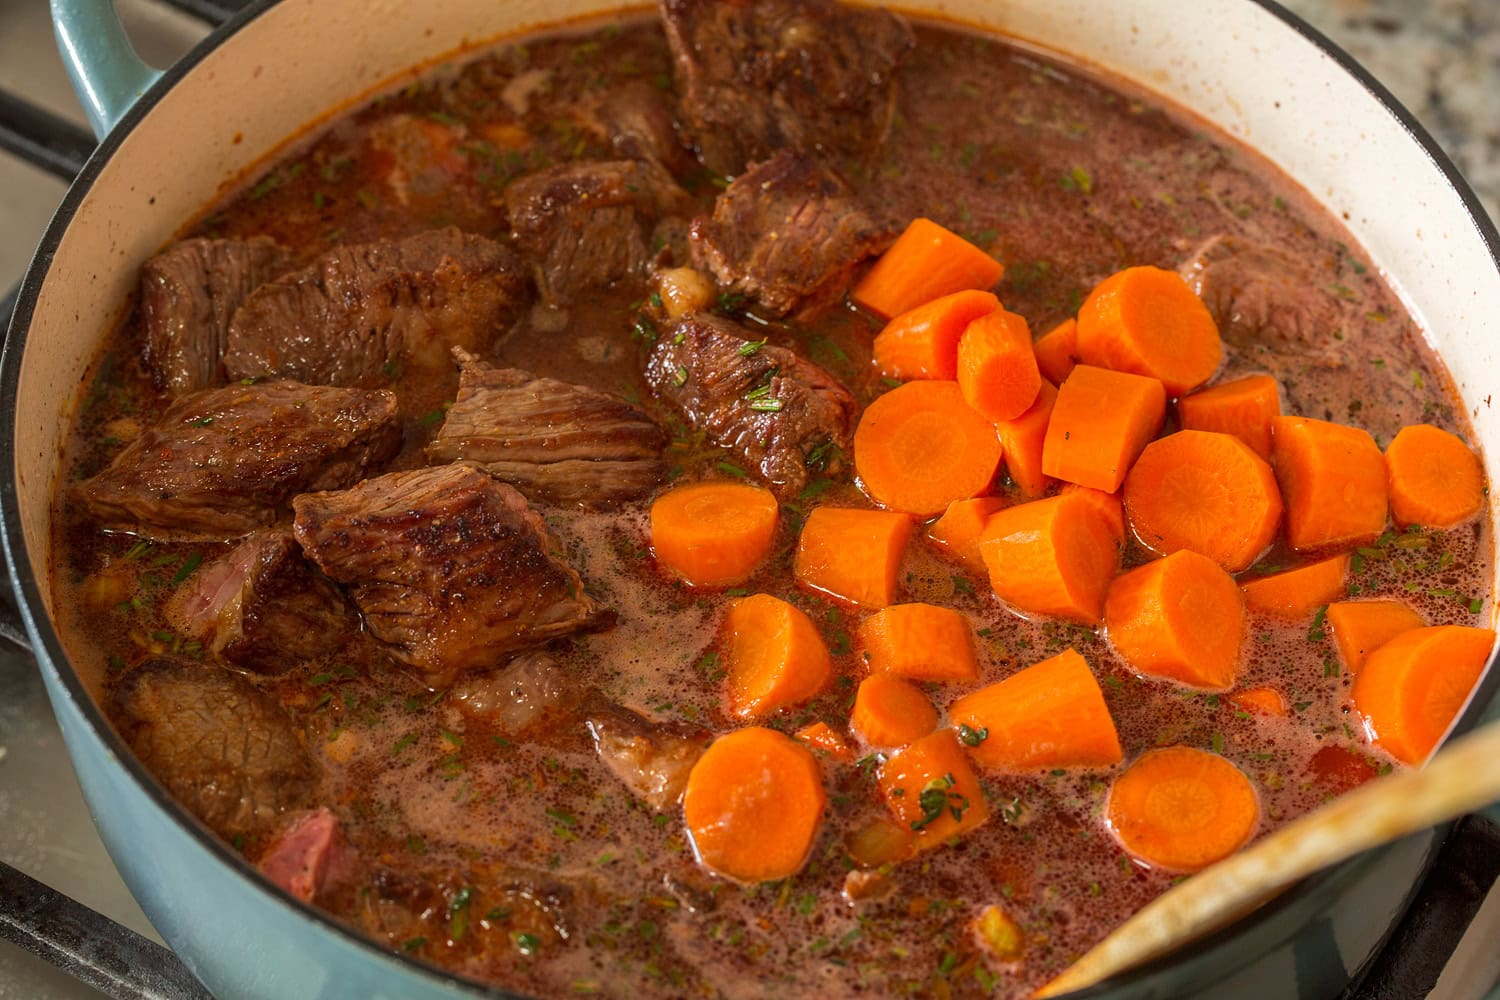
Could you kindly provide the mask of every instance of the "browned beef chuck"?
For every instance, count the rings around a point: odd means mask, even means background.
[[[273,523],[293,495],[305,491],[335,489],[351,484],[398,452],[401,441],[395,394],[382,390],[354,390],[278,381],[250,385],[234,384],[189,395],[170,406],[158,423],[144,431],[100,474],[75,485],[72,492],[101,527],[172,540],[220,540],[236,538]]]
[[[206,650],[236,665],[262,673],[280,673],[316,657],[331,653],[349,640],[359,629],[359,616],[338,588],[307,564],[289,528],[273,527],[253,533],[228,554],[198,570],[169,600],[164,610],[171,621],[186,635],[201,642]]]
[[[654,161],[623,161],[564,163],[516,179],[504,192],[516,244],[530,257],[542,296],[550,303],[569,304],[584,292],[641,274],[652,256],[650,244],[653,227],[668,215],[685,215],[693,209],[690,199],[667,172]]]
[[[604,96],[595,114],[602,130],[609,139],[617,155],[626,160],[649,160],[660,164],[673,174],[680,176],[693,166],[692,156],[678,139],[668,98],[660,88],[643,81],[632,81]]]
[[[508,737],[521,737],[543,722],[552,721],[576,704],[580,694],[566,671],[547,652],[534,650],[521,653],[497,670],[471,673],[459,680],[450,690],[449,704],[457,713],[485,720],[498,734]]]
[[[895,112],[891,76],[915,43],[908,24],[891,12],[845,6],[828,0],[661,0],[660,7],[670,45],[680,100],[679,117],[705,166],[723,175],[736,175],[747,165],[787,147],[809,151],[854,152],[870,148],[882,142]]]
[[[711,218],[697,218],[692,227],[693,262],[713,272],[722,286],[755,299],[766,314],[779,317],[794,311],[807,318],[841,299],[857,265],[884,250],[894,238],[893,228],[872,218],[837,175],[804,154],[786,150],[740,175],[716,200]]]
[[[231,379],[275,375],[315,384],[366,385],[384,382],[404,367],[436,371],[446,365],[451,347],[486,348],[515,317],[527,299],[527,282],[517,256],[504,245],[448,227],[397,240],[336,247],[309,267],[262,286],[247,299],[231,320],[224,365]]]
[[[708,736],[702,731],[674,725],[656,725],[631,710],[596,699],[587,709],[587,724],[601,759],[631,792],[658,811],[672,810],[681,799],[689,773],[707,746]]]
[[[827,460],[831,445],[847,451],[857,410],[853,397],[829,373],[787,349],[759,343],[746,329],[728,320],[700,312],[677,321],[664,331],[649,356],[645,377],[656,393],[676,406],[715,443],[735,451],[782,495],[798,493],[808,480],[809,468]]]
[[[579,575],[558,556],[558,545],[519,492],[472,465],[456,464],[371,478],[346,491],[305,494],[294,499],[296,537],[306,553],[326,574],[345,586],[363,613],[369,632],[392,647],[393,655],[441,678],[502,663],[509,653],[574,632],[608,626],[614,616],[585,594]]]
[[[343,845],[337,816],[325,806],[297,817],[285,826],[257,863],[258,869],[273,883],[303,902],[312,902],[328,883],[344,875],[351,866],[348,849]]]
[[[281,704],[240,675],[211,665],[156,659],[137,666],[115,683],[112,693],[117,727],[145,766],[167,785],[169,791],[210,827],[225,837],[260,837],[272,831],[281,812],[309,806],[316,773],[306,747]]]
[[[517,487],[529,500],[595,506],[637,498],[661,481],[666,468],[660,457],[666,436],[644,413],[622,400],[596,390],[530,374],[517,368],[496,368],[459,349],[460,387],[441,431],[425,450],[429,461],[437,463],[467,460],[480,464],[494,476]]]
[[[222,381],[222,360],[231,317],[253,290],[285,270],[291,254],[272,240],[257,237],[249,240],[196,238],[185,240],[147,261],[142,268],[140,290],[142,315],[146,333],[146,359],[156,387],[173,396],[205,388]]]

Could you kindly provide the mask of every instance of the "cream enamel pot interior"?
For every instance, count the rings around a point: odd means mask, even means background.
[[[171,801],[126,751],[93,702],[99,655],[61,638],[49,585],[49,513],[61,442],[95,350],[134,290],[138,266],[248,167],[306,126],[415,67],[468,46],[535,25],[611,9],[611,3],[427,0],[286,0],[253,5],[155,83],[115,127],[67,196],[27,276],[1,363],[4,537],[12,582],[80,780],[109,851],[155,926],[215,994],[224,997],[441,997],[483,991],[384,951],[276,894],[235,854]],[[1165,0],[936,0],[913,8],[991,27],[1096,64],[1187,108],[1260,151],[1338,215],[1393,282],[1447,361],[1483,444],[1491,480],[1500,480],[1500,418],[1489,405],[1500,364],[1500,237],[1450,163],[1388,94],[1328,43],[1268,0],[1210,0],[1188,5]],[[1439,837],[1429,832],[1311,878],[1239,924],[1087,995],[1333,996],[1356,973],[1399,916]],[[1500,677],[1493,664],[1457,726],[1469,729],[1494,700]]]

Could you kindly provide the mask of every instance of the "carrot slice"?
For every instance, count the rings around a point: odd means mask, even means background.
[[[887,320],[931,301],[963,290],[992,288],[1003,275],[1004,267],[983,250],[929,219],[917,217],[850,293],[853,301]]]
[[[927,302],[892,319],[873,340],[874,361],[883,375],[901,380],[922,379],[953,380],[957,378],[957,357],[960,338],[970,323],[1001,308],[998,298],[990,291],[964,290]]]
[[[865,619],[859,626],[858,634],[869,669],[874,673],[921,681],[971,681],[977,679],[979,671],[969,619],[959,611],[924,603],[910,603],[890,606]]]
[[[1288,706],[1285,698],[1277,689],[1267,686],[1261,686],[1244,689],[1229,696],[1229,702],[1242,711],[1254,715],[1277,717],[1286,717],[1288,713]]]
[[[1077,350],[1084,363],[1159,379],[1170,396],[1179,396],[1210,379],[1222,359],[1222,344],[1217,325],[1204,303],[1178,273],[1150,266],[1130,267],[1101,282],[1087,297],[1078,313]]]
[[[994,426],[965,403],[957,382],[932,380],[911,382],[889,391],[867,407],[856,429],[853,443],[855,468],[867,492],[881,506],[926,517],[939,514],[954,500],[972,498],[988,491],[1003,451]]]
[[[974,320],[963,333],[958,348],[958,382],[966,402],[984,417],[993,421],[1010,420],[1025,412],[1035,400],[1041,383],[1028,326],[1022,317],[1001,309]]]
[[[1303,417],[1281,416],[1272,420],[1273,436],[1272,462],[1285,506],[1287,541],[1298,551],[1330,546],[1361,545],[1381,535],[1387,520],[1387,481],[1385,460],[1369,434],[1361,429]]]
[[[1117,731],[1096,678],[1084,658],[1071,648],[1056,656],[1044,660],[955,701],[949,708],[949,719],[967,728],[959,730],[961,739],[970,745],[970,756],[985,768],[1013,772],[1072,767],[1103,767],[1121,762],[1122,752]]]
[[[688,775],[683,801],[686,825],[699,861],[710,870],[748,883],[786,878],[803,868],[822,820],[826,802],[821,770],[810,750],[779,732],[761,727],[749,727],[726,734],[710,744]]]
[[[1272,445],[1271,420],[1280,415],[1279,387],[1274,378],[1266,375],[1252,375],[1185,396],[1178,401],[1177,410],[1181,428],[1230,434],[1242,440],[1264,459],[1270,460]]]
[[[1165,413],[1165,393],[1160,381],[1082,364],[1077,366],[1059,389],[1044,442],[1042,469],[1046,475],[1111,493],[1117,491],[1142,449],[1160,431]]]
[[[1057,396],[1057,391],[1050,382],[1042,381],[1035,399],[1029,408],[1013,419],[999,422],[996,426],[1002,445],[1003,460],[1010,475],[1024,498],[1034,498],[1042,496],[1052,481],[1043,471],[1043,455],[1046,436]]]
[[[1350,564],[1350,555],[1346,553],[1289,571],[1264,577],[1242,584],[1241,589],[1248,609],[1287,619],[1301,619],[1311,615],[1320,607],[1328,605],[1346,593],[1346,580]]]
[[[661,495],[650,508],[651,548],[660,564],[692,586],[731,586],[746,580],[767,557],[775,535],[779,507],[776,498],[769,490],[748,484],[724,481],[711,481],[680,486]]]
[[[1150,551],[1164,555],[1187,549],[1209,557],[1232,573],[1248,568],[1273,542],[1282,518],[1282,502],[1273,468],[1242,441],[1227,434],[1187,429],[1148,444],[1126,478],[1123,493],[1126,516],[1137,539]]]
[[[880,608],[894,602],[900,564],[912,527],[910,519],[898,513],[823,506],[815,509],[808,515],[800,536],[793,567],[794,577],[805,586],[863,607]]]
[[[817,752],[821,752],[836,761],[843,763],[852,763],[855,759],[854,752],[842,736],[825,722],[819,721],[804,727],[795,734],[795,738]]]
[[[882,674],[872,674],[861,681],[855,696],[850,719],[851,729],[870,746],[887,749],[904,746],[932,732],[937,726],[938,717],[936,709],[922,691],[909,682]]]
[[[1063,495],[1013,506],[993,514],[981,538],[980,547],[995,594],[1017,611],[1066,619],[1090,626],[1101,621],[1105,592],[1119,567],[1119,545],[1107,524],[1090,501],[1074,495]]]
[[[1070,318],[1060,323],[1036,340],[1033,348],[1039,369],[1044,378],[1056,385],[1060,385],[1068,376],[1079,361],[1077,354],[1077,324],[1075,319]]]
[[[984,573],[984,564],[979,552],[979,540],[989,516],[1003,507],[1004,499],[997,497],[983,497],[951,502],[942,516],[928,528],[928,537],[971,570]]]
[[[1144,753],[1112,783],[1105,812],[1110,829],[1128,853],[1154,867],[1177,872],[1194,872],[1231,854],[1248,842],[1259,823],[1259,803],[1253,785],[1237,767],[1219,755],[1185,746],[1173,746]]]
[[[810,698],[825,686],[831,673],[831,660],[821,637],[806,613],[771,595],[759,594],[734,601],[726,617],[727,690],[730,714],[743,718],[760,718]]]
[[[990,811],[977,777],[964,754],[953,729],[942,729],[915,741],[893,756],[880,768],[879,785],[889,810],[898,823],[913,831],[913,847],[919,851],[939,846],[951,838],[981,825],[989,819]]]
[[[1423,617],[1402,601],[1391,599],[1334,602],[1328,606],[1326,618],[1344,666],[1350,674],[1358,673],[1371,653],[1400,634],[1427,625]]]
[[[1195,689],[1224,690],[1233,685],[1238,670],[1244,627],[1244,602],[1233,580],[1215,561],[1187,549],[1121,574],[1109,588],[1104,615],[1110,643],[1134,670],[1144,675],[1172,680]]]
[[[1357,674],[1351,692],[1355,710],[1362,716],[1368,737],[1396,758],[1409,765],[1419,765],[1433,750],[1468,697],[1485,666],[1496,639],[1492,629],[1450,625],[1418,628],[1397,635],[1370,654]]]
[[[1417,524],[1441,528],[1451,527],[1468,520],[1483,508],[1485,493],[1484,472],[1477,455],[1457,436],[1428,424],[1407,425],[1397,434],[1385,451],[1391,512],[1399,525]]]
[[[1108,493],[1069,482],[1062,487],[1061,494],[1075,494],[1086,500],[1107,523],[1111,531],[1121,544],[1126,539],[1126,524],[1122,498],[1118,493]]]

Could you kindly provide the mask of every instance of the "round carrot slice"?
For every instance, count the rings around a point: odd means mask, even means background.
[[[1003,452],[995,427],[966,404],[957,382],[932,380],[906,383],[882,396],[866,408],[854,436],[854,460],[857,473],[870,496],[884,507],[925,517],[942,513],[951,502],[977,496],[989,489]]]
[[[880,748],[895,748],[903,746],[933,731],[937,725],[937,711],[923,692],[911,683],[882,674],[873,674],[862,681],[857,689],[850,719],[851,729],[872,746]]]
[[[1362,716],[1368,736],[1398,760],[1417,766],[1431,753],[1466,700],[1484,668],[1496,638],[1494,630],[1452,625],[1416,628],[1397,635],[1370,654],[1356,676],[1351,693],[1356,711]]]
[[[1149,865],[1170,871],[1193,872],[1229,855],[1249,841],[1259,821],[1259,802],[1252,784],[1236,766],[1215,754],[1182,745],[1146,752],[1112,783],[1105,812],[1110,828],[1128,853]]]
[[[1125,269],[1097,285],[1085,301],[1077,316],[1077,348],[1080,359],[1088,364],[1160,379],[1170,396],[1177,397],[1207,381],[1217,369],[1222,357],[1222,343],[1216,323],[1204,303],[1176,272],[1145,266]]]
[[[778,504],[770,490],[744,483],[713,481],[687,485],[667,491],[654,502],[650,511],[651,547],[659,562],[671,572],[693,586],[731,586],[747,579],[765,558],[771,548],[777,524]]]
[[[1428,424],[1404,426],[1385,451],[1391,512],[1399,525],[1416,524],[1432,527],[1446,528],[1468,520],[1484,507],[1484,473],[1478,457],[1457,436]]]

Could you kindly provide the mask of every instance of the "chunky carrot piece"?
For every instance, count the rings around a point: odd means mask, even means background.
[[[1186,549],[1122,574],[1109,588],[1104,615],[1111,645],[1140,674],[1171,680],[1193,688],[1219,690],[1230,688],[1238,672],[1244,628],[1244,602],[1233,580],[1215,561]]]
[[[852,763],[855,759],[854,752],[842,736],[825,722],[819,721],[804,727],[795,734],[795,738],[815,751],[820,752],[841,763]]]
[[[1330,546],[1349,546],[1362,544],[1379,537],[1387,522],[1387,481],[1385,460],[1369,434],[1361,429],[1303,417],[1281,416],[1272,420],[1273,436],[1272,462],[1285,506],[1287,541],[1298,551]]]
[[[1002,265],[987,253],[943,227],[925,218],[916,218],[851,292],[852,301],[886,319],[896,317],[928,302],[963,290],[992,288],[1000,279],[1004,270]]]
[[[883,375],[901,380],[922,379],[954,380],[958,377],[957,362],[959,341],[969,324],[1000,309],[1000,301],[991,291],[964,290],[927,302],[892,319],[873,340],[874,361]]]
[[[1351,674],[1358,673],[1371,653],[1400,634],[1426,626],[1424,618],[1402,601],[1390,599],[1343,601],[1329,604],[1326,619],[1345,668]]]
[[[1044,442],[1042,469],[1048,476],[1111,493],[1117,491],[1142,449],[1158,433],[1164,420],[1166,395],[1161,383],[1155,379],[1079,364],[1059,389]]]
[[[759,882],[785,878],[798,872],[805,863],[822,820],[826,802],[821,769],[810,750],[779,732],[761,727],[750,727],[731,732],[713,741],[693,767],[687,780],[683,801],[686,824],[699,861],[713,871],[744,882]]]
[[[1046,436],[1057,396],[1057,390],[1048,381],[1042,381],[1035,399],[1029,408],[1013,419],[999,422],[995,425],[1002,443],[1003,459],[1008,472],[1024,498],[1035,498],[1044,495],[1052,481],[1043,471],[1043,455]]]
[[[1123,543],[1126,537],[1126,524],[1122,498],[1118,493],[1109,493],[1068,482],[1061,490],[1061,494],[1075,494],[1087,501],[1105,521],[1118,541]]]
[[[966,402],[983,416],[992,421],[1010,420],[1025,412],[1035,400],[1041,381],[1027,324],[1019,315],[1000,309],[974,320],[964,332],[959,343],[957,362],[958,372],[957,379]]]
[[[1180,275],[1153,266],[1130,267],[1101,282],[1085,300],[1077,317],[1077,352],[1084,363],[1159,379],[1170,396],[1177,397],[1210,379],[1222,359],[1222,345],[1218,328],[1207,307]]]
[[[1060,385],[1068,376],[1079,361],[1077,354],[1077,325],[1075,319],[1069,317],[1035,341],[1034,352],[1039,370],[1044,378],[1056,385]]]
[[[1488,661],[1496,637],[1492,629],[1450,625],[1418,628],[1397,635],[1371,653],[1355,677],[1351,693],[1355,709],[1362,716],[1367,736],[1398,760],[1410,765],[1419,765],[1431,753],[1466,700]]]
[[[1252,375],[1184,396],[1178,401],[1177,410],[1181,428],[1230,434],[1245,442],[1261,457],[1269,461],[1272,447],[1271,420],[1280,414],[1279,388],[1275,379],[1266,375]]]
[[[968,744],[971,757],[985,768],[1013,772],[1072,767],[1101,767],[1119,763],[1123,756],[1117,732],[1098,683],[1084,658],[1071,648],[957,700],[949,708],[949,717],[959,728],[960,740]]]
[[[880,767],[879,785],[889,810],[898,823],[913,831],[913,846],[919,851],[939,846],[951,838],[981,825],[989,819],[990,811],[977,777],[965,756],[953,729],[943,729],[916,740]]]
[[[1277,689],[1267,686],[1246,688],[1229,696],[1230,703],[1241,710],[1252,715],[1283,717],[1288,716],[1288,706],[1285,698]]]
[[[988,491],[1001,458],[1002,446],[994,426],[965,403],[957,382],[932,380],[911,382],[889,391],[867,407],[856,429],[853,442],[855,468],[868,494],[881,506],[925,517],[942,513],[951,501],[972,498]]]
[[[1144,753],[1112,783],[1105,812],[1109,826],[1128,854],[1154,867],[1177,872],[1194,872],[1231,854],[1248,842],[1259,823],[1259,802],[1250,780],[1232,763],[1215,754],[1185,746],[1173,746]]]
[[[923,603],[891,605],[866,619],[859,625],[858,636],[871,673],[922,681],[971,681],[977,679],[979,670],[969,620],[960,611]]]
[[[668,491],[654,502],[650,510],[651,549],[659,562],[670,572],[694,586],[729,586],[742,582],[752,574],[769,553],[775,534],[779,507],[774,495],[767,489],[739,482],[712,481],[685,485]]]
[[[1090,501],[1074,495],[1063,495],[1014,506],[993,514],[981,538],[980,547],[995,594],[1014,609],[1024,613],[1056,617],[1093,626],[1101,621],[1105,592],[1119,568],[1119,547],[1116,537]]]
[[[1427,423],[1402,427],[1385,451],[1391,513],[1399,525],[1417,524],[1431,527],[1448,528],[1468,520],[1483,508],[1485,493],[1484,472],[1477,455],[1457,436]]]
[[[1318,608],[1329,604],[1345,594],[1350,555],[1345,553],[1295,569],[1250,581],[1240,586],[1248,609],[1287,619],[1301,619],[1312,615]]]
[[[921,690],[909,682],[883,674],[872,674],[861,681],[855,696],[850,719],[851,730],[872,747],[887,749],[904,746],[932,732],[937,726],[938,717],[936,709]]]
[[[759,594],[734,601],[726,618],[726,652],[729,713],[741,718],[761,718],[810,698],[824,687],[831,673],[831,659],[820,635],[807,615],[787,602],[769,595]]]
[[[1135,537],[1150,551],[1163,555],[1187,549],[1209,557],[1232,573],[1248,568],[1274,541],[1281,521],[1283,505],[1273,469],[1239,438],[1216,432],[1184,430],[1148,444],[1126,478],[1123,493],[1125,513]]]
[[[951,502],[944,514],[928,528],[928,537],[971,570],[984,573],[984,564],[979,552],[979,540],[989,516],[1004,506],[1004,499],[997,497],[982,497]]]
[[[900,564],[912,527],[910,519],[898,513],[823,506],[815,509],[808,515],[800,536],[793,567],[794,577],[805,586],[863,607],[880,608],[894,602]]]

